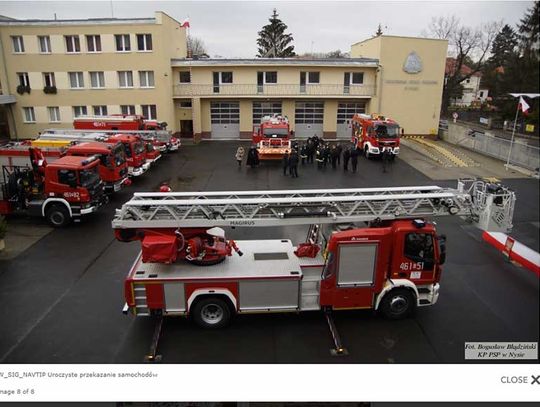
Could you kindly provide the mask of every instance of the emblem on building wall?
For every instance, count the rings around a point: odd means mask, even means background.
[[[411,51],[405,60],[405,61],[403,65],[403,70],[408,73],[410,74],[414,74],[418,73],[422,71],[422,62],[416,51]]]

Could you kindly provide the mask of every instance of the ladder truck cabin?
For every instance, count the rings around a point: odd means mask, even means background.
[[[288,120],[285,116],[278,115],[272,116],[264,116],[259,125],[254,126],[252,141],[256,146],[260,160],[273,160],[282,159],[283,155],[291,150],[291,134]]]
[[[100,141],[106,143],[115,145],[120,142],[124,147],[125,154],[128,167],[128,176],[135,177],[142,175],[149,169],[150,165],[146,157],[146,147],[139,137],[132,135],[119,134],[109,135],[103,133],[95,132],[86,133],[86,132],[65,131],[52,133],[47,131],[41,134],[35,142],[46,144],[51,141],[78,142],[87,142]]]
[[[485,230],[507,230],[511,228],[515,194],[506,188],[474,180],[459,180],[457,189],[433,186],[323,190],[271,191],[137,193],[117,211],[112,223],[117,239],[126,242],[139,240],[142,248],[125,280],[125,311],[140,316],[188,315],[201,327],[216,328],[226,325],[234,314],[257,312],[290,312],[369,308],[378,310],[391,320],[406,317],[416,308],[435,304],[439,296],[439,287],[445,255],[445,237],[438,234],[435,224],[425,218],[457,215],[466,216]],[[253,227],[309,225],[306,241],[295,246],[289,239],[227,240],[223,227]]]
[[[374,114],[370,115],[366,114],[354,114],[351,124],[352,128],[352,142],[355,147],[363,152],[366,158],[381,156],[386,151],[391,154],[390,156],[393,160],[399,153],[400,147],[399,130],[399,126],[394,120],[380,115]]]
[[[86,157],[97,156],[99,159],[99,174],[104,186],[105,192],[110,193],[116,192],[129,185],[128,170],[124,149],[122,143],[115,144],[98,142],[85,142],[81,143],[73,142],[53,143],[52,147],[35,140],[19,142],[12,142],[0,147],[0,164],[6,166],[23,166],[29,164],[30,154],[30,147],[38,148],[49,164],[64,156],[75,156]]]
[[[146,141],[151,142],[158,151],[176,151],[180,146],[180,140],[174,137],[166,130],[167,122],[159,122],[155,120],[146,120],[142,115],[120,115],[114,114],[106,116],[82,116],[74,119],[73,124],[75,130],[85,130],[119,132],[130,134],[138,134]]]
[[[30,148],[30,166],[2,165],[2,181],[0,185],[0,213],[4,215],[18,213],[45,217],[53,227],[64,227],[72,221],[79,222],[82,216],[95,212],[107,201],[98,171],[99,160],[97,156],[88,157],[64,156],[49,164],[39,149]]]

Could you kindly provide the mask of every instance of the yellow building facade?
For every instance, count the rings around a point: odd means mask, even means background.
[[[352,45],[350,58],[334,59],[263,58],[251,59],[187,59],[186,32],[179,22],[161,12],[156,12],[153,18],[136,19],[42,20],[24,20],[0,19],[0,132],[8,132],[11,138],[32,138],[45,129],[53,127],[72,127],[73,118],[80,115],[137,114],[169,123],[169,129],[184,136],[207,139],[250,139],[255,124],[265,115],[277,114],[286,115],[297,137],[320,136],[327,138],[346,139],[350,137],[350,120],[354,113],[379,113],[395,119],[407,134],[428,134],[436,132],[439,118],[447,45],[446,41],[383,35]]]

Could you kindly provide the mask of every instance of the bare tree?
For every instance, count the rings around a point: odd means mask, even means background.
[[[443,112],[447,111],[451,97],[456,95],[461,87],[461,83],[483,69],[488,61],[490,49],[494,39],[502,26],[502,22],[492,22],[473,28],[462,25],[458,18],[454,16],[433,18],[428,28],[424,35],[432,38],[447,39],[449,43],[448,48],[448,56],[452,58],[451,62],[447,69],[443,95],[442,108]],[[464,69],[465,66],[471,69]]]
[[[207,58],[209,57],[205,43],[199,38],[198,37],[188,36],[187,38],[188,56],[189,54],[193,57],[200,57]]]

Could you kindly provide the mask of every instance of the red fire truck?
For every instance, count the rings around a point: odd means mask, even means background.
[[[137,193],[118,210],[112,224],[117,239],[124,242],[140,240],[142,248],[125,280],[125,311],[141,316],[191,316],[198,325],[207,328],[217,328],[226,325],[234,314],[258,312],[290,312],[368,308],[378,310],[391,320],[406,317],[416,308],[436,304],[439,294],[439,286],[445,255],[445,238],[438,234],[434,223],[429,222],[426,217],[459,215],[470,219],[483,229],[506,230],[511,229],[515,195],[510,189],[475,180],[459,180],[457,189],[432,186],[325,190]],[[305,242],[295,245],[288,239],[243,240],[239,241],[227,240],[222,227],[256,227],[310,225]]]
[[[57,140],[83,142],[99,141],[115,145],[120,142],[124,147],[128,169],[128,175],[134,177],[142,175],[149,169],[151,161],[147,160],[146,145],[139,137],[133,135],[119,134],[110,135],[105,133],[95,132],[80,132],[72,130],[67,130],[48,130],[39,135],[38,141],[52,141]]]
[[[38,147],[49,164],[66,155],[86,157],[96,156],[100,159],[99,168],[99,174],[104,186],[105,192],[110,193],[118,191],[123,187],[129,185],[128,172],[128,168],[123,145],[119,143],[86,142],[80,143],[74,142],[71,144],[63,146],[41,147],[39,141],[31,140],[20,142],[12,142],[0,147],[0,165],[9,167],[14,165],[23,166],[29,162],[30,154],[29,147]]]
[[[291,135],[288,118],[280,115],[275,115],[273,116],[264,116],[259,125],[254,126],[252,138],[252,142],[256,145],[260,160],[272,160],[281,159],[286,152],[290,152],[291,148]]]
[[[138,135],[148,142],[151,142],[156,150],[161,151],[176,151],[180,146],[180,140],[172,136],[166,129],[167,123],[154,120],[145,120],[143,116],[139,115],[120,115],[114,114],[106,116],[84,116],[76,118],[73,122],[74,129],[79,130],[92,130],[116,132],[121,132],[127,134],[134,134]]]
[[[2,166],[2,174],[3,180],[0,186],[0,214],[22,213],[44,217],[55,227],[64,227],[72,220],[79,222],[82,216],[98,211],[99,207],[107,201],[98,172],[99,158],[95,156],[89,157],[64,156],[49,164],[39,149],[30,148],[30,160],[31,166]]]
[[[399,152],[399,125],[394,120],[380,115],[374,114],[370,115],[366,114],[355,114],[352,119],[352,143],[360,150],[362,151],[367,159],[373,156],[380,156],[384,151],[388,151],[393,159]]]

